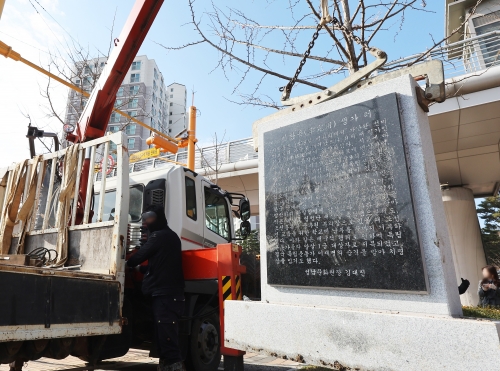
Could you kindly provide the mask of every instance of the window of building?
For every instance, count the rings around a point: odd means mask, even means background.
[[[91,83],[91,79],[88,75],[87,77],[84,77],[83,82],[84,85],[89,85]]]
[[[480,16],[473,18],[472,21],[475,32],[477,36],[483,35],[487,33],[500,30],[500,10],[499,10]],[[495,64],[499,64],[500,62],[498,54],[499,50],[498,44],[490,41],[491,40],[479,41],[479,46],[481,51],[483,62],[484,60],[485,67],[489,67]]]
[[[136,133],[136,124],[130,124],[126,126],[126,130],[125,130],[127,135],[135,135]]]
[[[194,220],[197,220],[196,206],[196,192],[195,181],[189,177],[185,177],[186,204],[186,215],[190,218]]]
[[[87,74],[91,72],[91,67],[89,66],[85,66],[84,71],[85,74]]]
[[[173,115],[173,112],[169,112],[169,115]]]
[[[170,98],[173,98],[173,95],[171,93]]]
[[[156,124],[154,120],[155,119],[151,119],[151,125],[154,129],[156,125]]]
[[[117,95],[118,96],[120,97],[123,96],[124,92],[124,87],[120,87],[118,90]]]
[[[117,99],[116,98],[114,107],[117,108],[115,107],[120,107],[122,105],[122,101],[121,99]]]
[[[128,111],[127,114],[132,117],[136,117],[137,115],[137,111]]]
[[[114,112],[111,115],[111,121],[112,123],[116,123],[120,122],[120,115],[118,113]]]
[[[158,73],[155,67],[154,70],[154,78],[157,79],[158,79]]]
[[[169,125],[171,125],[173,121],[171,120],[169,120]]]
[[[153,88],[156,92],[157,88],[157,85],[155,80],[153,80]]]
[[[105,62],[101,62],[100,65],[101,69],[103,66],[104,68]]]
[[[135,143],[135,138],[128,138],[128,149],[134,149]]]
[[[140,74],[138,73],[134,73],[136,74],[131,74],[130,77],[130,81],[131,83],[140,82]]]
[[[174,88],[171,88],[170,91],[173,92],[174,90]]]
[[[79,85],[81,81],[78,79],[75,81],[76,86],[77,85]]]
[[[141,63],[140,61],[136,61],[132,63],[132,68],[130,69],[135,70],[140,70],[141,68]]]
[[[113,133],[114,133],[119,131],[119,126],[109,126],[109,131]],[[115,146],[116,148],[116,145]]]
[[[152,97],[153,103],[156,99],[156,96],[154,92],[153,91]]]
[[[132,95],[137,95],[139,92],[139,86],[137,85],[133,86],[130,86],[129,89],[129,94]]]
[[[134,98],[130,100],[128,104],[128,108],[137,108],[138,106],[138,98]]]
[[[117,146],[114,142],[110,142],[110,151],[115,151],[116,153],[117,147]]]
[[[170,102],[170,106],[173,106],[173,104],[174,103]]]
[[[230,233],[229,212],[225,198],[218,193],[205,186],[205,222],[207,229],[208,229],[229,241],[230,239]]]

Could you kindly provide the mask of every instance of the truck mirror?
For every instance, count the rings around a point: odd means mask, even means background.
[[[239,202],[239,211],[240,219],[244,222],[249,220],[250,218],[250,204],[248,198],[241,198]]]
[[[240,224],[240,234],[243,239],[245,239],[250,235],[251,231],[251,225],[249,221],[247,219]]]

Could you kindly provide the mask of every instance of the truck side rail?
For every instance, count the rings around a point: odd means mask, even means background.
[[[0,342],[59,337],[112,334],[121,332],[121,309],[123,301],[124,275],[128,220],[129,183],[128,158],[125,133],[120,132],[66,148],[54,153],[46,154],[12,165],[0,172],[0,258],[0,282],[8,295],[3,296],[6,301],[0,310]],[[114,197],[105,199],[106,177],[94,186],[96,173],[101,172],[105,174],[113,171],[116,175]],[[80,183],[86,183],[86,200],[83,210],[83,217],[78,218],[77,211]],[[37,250],[46,251],[45,259],[30,254]],[[88,174],[82,174],[83,164],[87,160],[90,164]]]

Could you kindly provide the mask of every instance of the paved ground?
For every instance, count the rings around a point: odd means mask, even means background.
[[[148,351],[135,349],[129,351],[125,356],[107,361],[100,364],[92,370],[103,370],[150,371],[155,371],[158,360],[153,358],[148,357]],[[295,362],[253,353],[248,353],[244,356],[245,362],[245,370],[250,371],[292,371],[302,365]],[[85,366],[84,362],[74,357],[69,357],[63,360],[57,360],[42,358],[40,360],[27,363],[23,370],[28,371],[84,371],[90,369]],[[0,365],[0,371],[8,371],[9,367],[6,365]],[[223,370],[222,363],[219,369]]]

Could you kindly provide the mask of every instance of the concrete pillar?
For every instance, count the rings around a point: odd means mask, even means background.
[[[481,268],[486,265],[486,261],[483,247],[481,237],[480,227],[477,215],[473,194],[470,189],[459,187],[442,190],[442,195],[450,239],[457,278],[457,287],[461,282],[461,278],[468,279],[471,285],[465,294],[460,296],[462,305],[471,306],[477,305],[479,301],[477,290],[478,283],[481,278]]]

